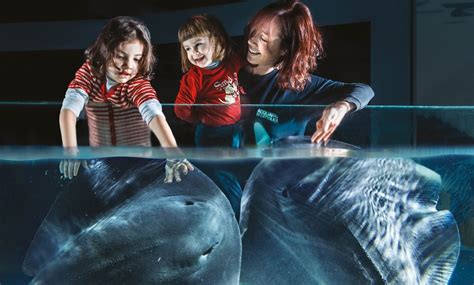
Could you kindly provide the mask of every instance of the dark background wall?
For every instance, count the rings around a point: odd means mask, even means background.
[[[171,1],[140,0],[131,4],[124,0],[113,1],[109,0],[96,1],[88,0],[65,4],[58,1],[47,0],[35,5],[14,4],[19,8],[1,11],[11,20],[0,24],[0,38],[5,39],[0,46],[0,51],[82,50],[92,42],[107,19],[112,16],[123,14],[138,16],[146,22],[151,31],[156,44],[176,43],[176,33],[180,25],[192,14],[205,12],[214,14],[220,19],[231,36],[241,36],[245,25],[258,9],[273,1],[270,0],[235,1],[223,0],[174,1],[176,4],[163,4]],[[370,34],[370,71],[371,85],[378,94],[384,94],[374,99],[373,104],[388,104],[407,105],[412,103],[411,92],[411,36],[412,0],[387,1],[365,0],[354,1],[350,0],[310,0],[304,2],[310,7],[315,21],[319,26],[331,26],[354,23],[369,22],[371,27]],[[347,45],[345,49],[351,49],[351,45]],[[357,57],[356,51],[351,54]],[[13,19],[23,19],[11,22]],[[52,12],[57,10],[65,12]],[[346,33],[343,37],[350,36]]]

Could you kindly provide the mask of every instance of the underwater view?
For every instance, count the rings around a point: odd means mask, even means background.
[[[0,234],[0,284],[337,284],[474,284],[474,173],[474,148],[466,142],[453,145],[430,145],[421,131],[415,136],[420,145],[403,145],[400,133],[411,133],[407,130],[387,129],[371,134],[380,122],[372,118],[387,120],[407,110],[369,108],[368,113],[360,112],[326,144],[313,144],[308,136],[290,136],[267,144],[249,145],[238,149],[226,147],[197,148],[185,144],[176,152],[157,147],[79,147],[79,155],[72,157],[56,145],[0,145],[0,217],[2,228]],[[167,159],[188,159],[195,169],[180,177],[180,182],[164,183]],[[82,161],[83,165],[74,179],[66,179],[57,167],[65,160]],[[424,110],[418,114],[412,108],[408,117],[418,116],[418,124],[428,118],[426,111],[440,113],[438,109]],[[435,119],[427,120],[433,128]],[[362,122],[369,128],[357,127]],[[377,113],[382,111],[388,115],[384,117]]]
[[[72,181],[60,180],[57,159],[13,160],[1,159],[0,169],[4,178],[1,201],[2,232],[1,270],[2,284],[26,284],[34,278],[32,284],[159,283],[179,284],[204,282],[211,284],[290,284],[367,284],[371,283],[438,284],[471,284],[474,263],[472,207],[473,203],[472,182],[469,170],[474,162],[472,155],[436,155],[412,159],[405,157],[394,158],[354,151],[343,152],[341,148],[313,149],[307,146],[293,152],[280,147],[263,150],[260,156],[249,152],[236,159],[190,159],[194,165],[226,174],[237,183],[245,182],[239,224],[229,202],[216,185],[199,168],[188,174],[180,183],[164,184],[164,159],[129,157],[103,157],[90,160],[89,168]],[[34,151],[30,148],[19,152],[17,156]],[[114,155],[131,151],[116,149]],[[450,187],[442,184],[443,177]],[[250,173],[246,180],[240,179]]]

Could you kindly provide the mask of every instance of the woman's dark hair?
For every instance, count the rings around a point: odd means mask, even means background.
[[[291,1],[282,1],[268,5],[260,10],[251,20],[246,28],[245,35],[246,41],[258,33],[262,26],[266,25],[276,20],[280,24],[281,30],[281,49],[285,53],[276,61],[275,65],[279,70],[278,86],[282,88],[299,91],[303,90],[306,84],[310,79],[310,72],[316,70],[318,57],[323,55],[322,35],[314,23],[309,8],[304,4],[296,0]]]
[[[105,78],[107,63],[113,59],[114,53],[120,44],[134,40],[138,40],[144,45],[143,54],[139,63],[138,74],[148,79],[151,79],[156,59],[153,52],[153,47],[149,30],[144,23],[134,18],[125,16],[119,16],[109,20],[103,28],[95,42],[85,51],[85,58],[90,61],[93,73],[99,78]]]
[[[214,46],[214,51],[213,60],[224,60],[227,56],[233,52],[233,44],[220,21],[214,16],[207,14],[199,14],[190,17],[178,30],[178,38],[180,45],[181,64],[183,72],[188,71],[192,65],[188,58],[183,46],[183,42],[194,37],[209,37]]]

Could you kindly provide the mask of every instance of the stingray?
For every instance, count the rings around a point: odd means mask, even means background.
[[[448,155],[444,156],[435,156],[424,158],[418,158],[417,161],[421,164],[426,166],[440,174],[443,181],[443,200],[444,204],[438,205],[438,209],[449,209],[455,218],[459,227],[460,231],[462,245],[467,247],[474,248],[474,175],[471,173],[474,166],[474,160],[472,156],[464,155]]]
[[[460,248],[458,228],[450,211],[437,211],[436,205],[441,187],[440,175],[408,159],[382,158],[333,158],[285,159],[264,159],[254,170],[243,192],[240,223],[242,235],[242,258],[241,281],[245,284],[446,284],[455,268]]]
[[[125,158],[102,159],[91,165],[89,170],[77,177],[61,192],[35,235],[23,263],[24,272],[34,277],[30,284],[223,284],[238,284],[240,275],[241,243],[238,225],[229,202],[213,182],[198,169],[185,176],[180,183],[163,184],[164,168],[162,161],[154,160]]]

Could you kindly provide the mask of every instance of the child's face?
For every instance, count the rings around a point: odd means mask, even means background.
[[[213,60],[214,50],[210,38],[206,36],[200,37],[194,37],[187,40],[183,41],[182,45],[187,54],[188,59],[192,64],[202,68],[206,67],[211,64]]]
[[[106,72],[108,77],[113,80],[119,83],[126,83],[137,75],[139,68],[139,64],[141,59],[143,55],[143,45],[138,39],[127,42],[124,42],[119,45],[115,51],[112,60],[107,64],[107,68]]]

